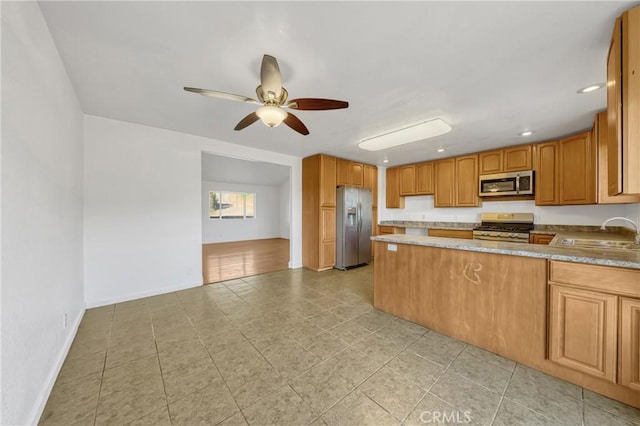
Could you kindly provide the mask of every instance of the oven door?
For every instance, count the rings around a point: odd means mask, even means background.
[[[504,174],[482,175],[480,177],[479,195],[484,197],[489,196],[518,195],[518,175],[513,173],[502,173]]]

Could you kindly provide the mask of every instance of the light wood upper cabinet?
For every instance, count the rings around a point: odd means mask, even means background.
[[[609,135],[608,148],[608,195],[625,194],[640,194],[640,119],[640,52],[640,5],[623,13],[621,17],[615,22],[607,63],[607,102]]]
[[[558,145],[559,149],[560,193],[560,204],[593,204],[596,200],[595,194],[596,190],[596,150],[592,143],[590,132],[585,132],[559,141]]]
[[[479,180],[478,169],[478,155],[469,155],[455,158],[455,205],[459,207],[474,207],[480,205],[480,200],[478,196],[478,184]]]
[[[455,158],[447,158],[435,162],[434,175],[435,184],[434,201],[434,207],[453,207],[455,204],[454,188],[455,188]]]
[[[617,296],[556,285],[550,285],[549,356],[550,360],[562,365],[612,382],[616,382],[617,328]]]
[[[363,187],[366,188],[372,189],[372,206],[374,209],[377,208],[378,181],[378,170],[376,166],[364,164],[364,176]]]
[[[400,167],[392,167],[386,169],[386,208],[404,208],[404,197],[400,196]]]
[[[351,165],[350,185],[361,187],[363,187],[364,179],[364,164],[360,163],[351,162],[350,167]]]
[[[401,196],[410,196],[416,194],[416,174],[415,165],[411,164],[411,165],[400,166],[400,187],[399,192]]]
[[[533,152],[532,145],[524,145],[520,146],[517,146],[504,149],[504,172],[511,172],[527,170],[531,170],[533,167]]]
[[[559,202],[559,189],[560,191],[559,178],[558,147],[557,141],[537,144],[537,150],[535,172],[535,205],[557,205]]]
[[[479,153],[479,174],[492,174],[499,173],[504,171],[503,161],[504,155],[504,151],[502,149],[498,150]]]
[[[597,114],[595,118],[592,130],[592,142],[597,148],[597,204],[604,204],[635,203],[640,203],[640,194],[635,195],[621,194],[611,196],[609,193],[609,171],[608,166],[609,146],[608,142],[610,134],[607,121],[608,117],[607,111],[602,111]]]
[[[533,168],[533,152],[532,145],[522,145],[507,148],[479,153],[479,175],[489,174],[530,170]]]
[[[536,176],[535,197],[537,205],[595,204],[596,200],[596,150],[591,137],[591,132],[585,132],[558,141],[541,143],[537,145],[536,165]]]
[[[362,187],[364,182],[364,165],[361,163],[357,163],[349,160],[337,158],[336,185],[348,185]]]
[[[416,175],[416,195],[428,195],[434,193],[434,162],[423,162],[415,165]]]
[[[337,158],[336,177],[336,185],[350,185],[351,167],[351,161],[349,160]]]
[[[620,374],[620,384],[640,392],[640,300],[636,299],[621,298],[620,309],[621,326],[620,333],[620,358],[619,362]]]
[[[319,182],[320,186],[320,205],[323,207],[336,207],[336,182],[334,178],[336,175],[336,158],[322,155],[320,158],[320,174],[322,177]]]

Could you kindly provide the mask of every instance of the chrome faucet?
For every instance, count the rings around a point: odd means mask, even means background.
[[[634,226],[636,233],[634,241],[635,244],[640,244],[640,229],[637,224],[633,221],[627,218],[623,217],[613,217],[608,219],[603,222],[600,228],[601,230],[605,230],[606,228],[606,224],[614,220],[621,220],[626,221],[630,223]]]

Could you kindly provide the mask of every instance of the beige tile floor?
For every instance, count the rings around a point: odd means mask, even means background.
[[[377,311],[372,306],[372,266],[346,271],[328,271],[321,273],[298,270],[276,272],[89,310],[86,314],[42,416],[41,424],[224,425],[417,425],[450,423],[508,425],[640,425],[640,411],[411,323]]]

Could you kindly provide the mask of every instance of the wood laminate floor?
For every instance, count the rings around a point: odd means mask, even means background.
[[[205,284],[250,276],[287,269],[289,258],[289,239],[274,238],[266,239],[210,244],[204,244],[202,249],[203,263],[203,278]]]

